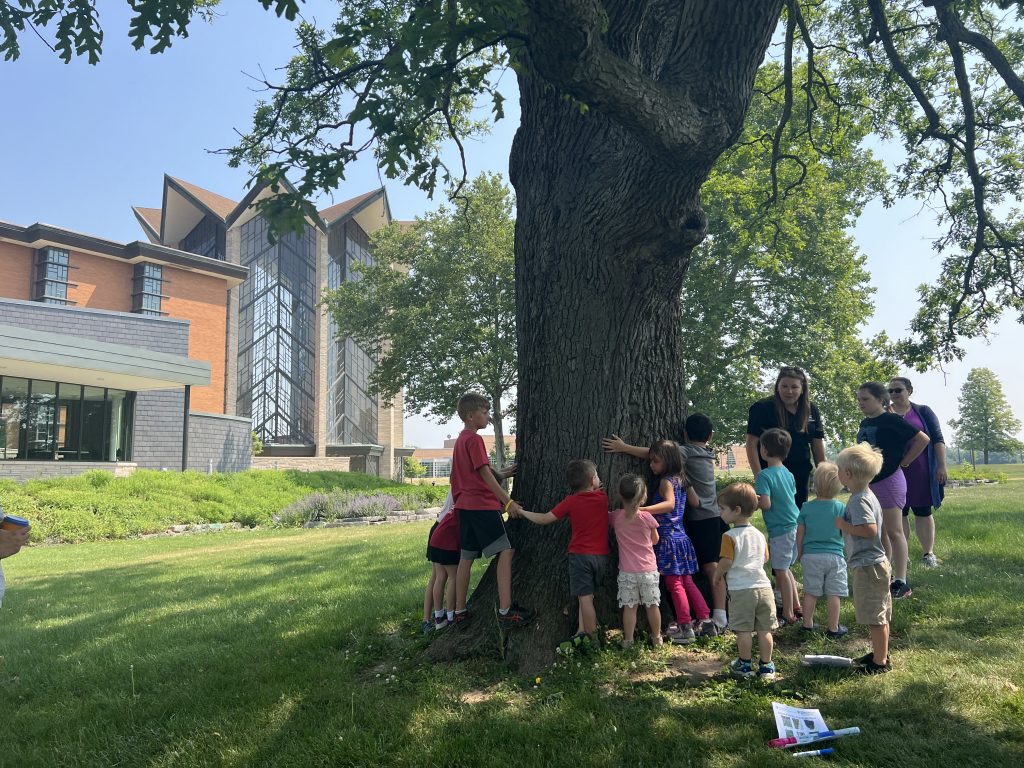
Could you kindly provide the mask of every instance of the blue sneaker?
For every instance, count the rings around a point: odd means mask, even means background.
[[[729,664],[728,669],[731,675],[739,679],[752,679],[756,674],[750,660],[743,660],[738,658]]]
[[[774,663],[770,661],[769,662],[759,661],[759,663],[757,675],[760,680],[774,680],[776,675],[776,669]]]

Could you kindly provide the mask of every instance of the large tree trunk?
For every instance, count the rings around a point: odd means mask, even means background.
[[[601,70],[586,82],[586,109],[562,95],[577,83],[566,83],[564,60],[578,30],[559,23],[558,13],[587,2],[549,1],[539,11],[534,41],[520,81],[522,119],[510,161],[510,176],[517,193],[516,272],[519,367],[517,457],[521,467],[513,495],[529,510],[547,511],[566,494],[565,465],[572,458],[594,458],[611,496],[622,471],[643,471],[638,461],[601,455],[600,438],[614,432],[640,443],[679,435],[687,401],[681,377],[679,296],[692,250],[704,235],[705,223],[698,192],[716,158],[739,133],[755,74],[779,14],[781,0],[706,0],[702,2],[611,2],[606,48],[661,87],[683,92],[703,108],[702,115],[655,115],[652,120],[705,126],[701,141],[687,147],[659,143],[623,115],[613,95],[593,92],[592,83],[608,76],[607,88],[617,87],[616,72]],[[568,591],[566,559],[569,524],[542,527],[515,520],[509,526],[516,548],[513,570],[513,600],[540,611],[535,625],[502,638],[490,615],[497,591],[492,566],[472,597],[478,616],[466,627],[436,640],[428,653],[435,658],[498,652],[520,669],[529,670],[550,663],[556,645],[576,630],[576,606]],[[616,566],[613,557],[598,604],[599,620],[611,626],[620,622],[614,598]]]

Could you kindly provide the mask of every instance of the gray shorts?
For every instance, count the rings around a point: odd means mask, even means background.
[[[824,553],[805,553],[801,560],[803,571],[803,588],[805,593],[814,597],[830,596],[847,597],[849,593],[848,588],[847,563],[844,557],[836,554]]]
[[[796,529],[768,539],[769,554],[772,570],[788,570],[796,561]]]
[[[596,589],[602,578],[609,559],[607,555],[593,555],[569,553],[568,558],[568,566],[571,596],[586,596],[595,594]]]

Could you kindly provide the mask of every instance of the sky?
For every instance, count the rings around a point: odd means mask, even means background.
[[[250,124],[255,102],[265,96],[255,75],[280,83],[284,78],[280,70],[294,52],[294,24],[263,10],[257,0],[223,0],[214,23],[193,22],[189,36],[158,56],[133,50],[129,42],[127,3],[99,3],[106,41],[101,61],[96,67],[77,59],[65,65],[31,33],[21,36],[22,56],[17,62],[0,61],[0,92],[5,109],[0,124],[0,220],[22,225],[42,222],[124,242],[145,239],[130,206],[160,207],[164,172],[236,200],[244,196],[249,175],[245,169],[231,169],[215,150],[231,146]],[[942,264],[930,246],[938,231],[928,213],[919,213],[919,203],[905,202],[886,210],[877,202],[869,205],[853,233],[865,256],[875,291],[876,313],[865,326],[866,337],[884,329],[892,337],[905,336],[916,307],[916,286],[937,276]],[[948,421],[956,416],[958,395],[971,367],[989,367],[998,375],[1014,413],[1024,420],[1024,328],[1006,316],[989,341],[968,341],[966,359],[929,373],[906,372],[915,384],[914,400],[932,406],[950,437]],[[351,166],[340,190],[317,201],[321,208],[385,185],[394,218],[411,219],[437,206],[440,196],[431,201],[422,191],[383,178],[369,158]],[[471,177],[483,171],[506,173],[509,150],[518,121],[518,106],[514,97],[505,102],[506,119],[497,123],[488,138],[466,146]],[[462,426],[454,421],[439,425],[412,414],[406,418],[406,444],[433,448]],[[306,2],[302,15],[323,25],[334,20],[336,4],[322,0]],[[510,73],[502,89],[510,93],[516,88]]]

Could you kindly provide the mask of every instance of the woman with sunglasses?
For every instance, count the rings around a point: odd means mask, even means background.
[[[907,487],[907,499],[902,511],[904,533],[908,541],[910,536],[909,512],[914,512],[914,530],[923,549],[923,564],[929,568],[938,567],[938,561],[934,553],[935,527],[932,511],[939,508],[944,496],[944,487],[947,480],[946,449],[938,417],[930,407],[910,402],[910,396],[914,391],[910,379],[903,377],[895,377],[889,382],[888,389],[892,412],[902,417],[910,424],[930,437],[928,448],[904,469]]]
[[[801,367],[787,366],[780,369],[775,383],[773,396],[754,403],[749,410],[747,429],[746,454],[751,468],[756,478],[763,466],[759,448],[760,437],[767,429],[778,428],[786,430],[792,439],[791,449],[783,464],[793,475],[796,482],[795,500],[798,508],[807,500],[810,476],[814,466],[825,460],[824,434],[820,415],[817,408],[810,400],[809,381],[806,373]]]

